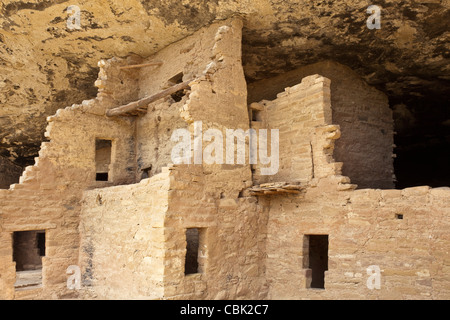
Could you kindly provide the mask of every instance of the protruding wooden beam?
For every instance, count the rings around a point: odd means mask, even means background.
[[[302,193],[305,187],[298,183],[293,183],[291,184],[287,182],[273,182],[269,183],[265,183],[258,186],[254,186],[248,189],[250,195],[263,196],[267,195],[284,194],[298,194]]]
[[[153,95],[128,104],[111,109],[107,110],[106,115],[110,117],[113,116],[118,116],[123,115],[127,113],[134,112],[141,108],[146,108],[149,104],[181,90],[188,88],[190,83],[195,79],[192,79],[173,86],[156,94]]]
[[[119,69],[127,69],[140,68],[150,66],[159,66],[163,64],[163,62],[161,61],[154,61],[156,62],[151,62],[143,64],[131,65],[119,67]]]

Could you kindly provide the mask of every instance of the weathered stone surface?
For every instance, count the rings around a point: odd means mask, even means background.
[[[346,81],[358,84],[358,92],[335,91],[337,100],[347,101],[368,96],[379,97],[374,108],[379,111],[379,118],[374,117],[373,126],[387,128],[386,135],[374,135],[363,131],[341,130],[332,112],[353,112],[345,103],[333,105],[332,81],[321,74],[309,74],[277,94],[276,98],[248,106],[248,92],[242,60],[242,32],[245,25],[240,18],[215,23],[145,58],[131,56],[100,61],[97,98],[58,111],[49,118],[45,136],[50,140],[42,144],[36,164],[26,168],[19,182],[7,190],[0,190],[0,299],[115,299],[119,298],[192,299],[448,299],[450,189],[422,186],[401,190],[357,189],[350,176],[343,175],[343,168],[355,166],[357,161],[335,162],[339,139],[343,139],[342,149],[365,144],[371,148],[365,157],[390,157],[391,125],[384,95],[365,84],[353,73]],[[182,129],[193,135],[200,120],[204,129],[280,129],[280,169],[272,178],[259,175],[260,165],[207,163],[172,164],[171,152],[174,145],[169,130]],[[32,290],[14,290],[17,274],[13,238],[14,231],[46,230],[45,254],[42,258],[42,286]],[[141,116],[106,117],[107,110],[158,92],[179,79],[195,78],[189,90],[150,104]],[[187,229],[198,229],[197,273],[186,274],[186,260],[189,255]],[[67,286],[67,268],[78,265],[81,271],[81,288],[74,290]],[[375,289],[368,286],[370,267],[380,269],[381,285]],[[321,265],[323,289],[312,288],[317,274],[317,261],[326,259],[327,265]],[[120,67],[162,60],[161,66],[133,70]],[[249,195],[253,185],[269,189],[270,197]],[[23,4],[17,8],[46,8],[47,2]],[[386,178],[382,170],[371,176],[374,183]],[[391,162],[378,160],[379,165],[390,171]],[[374,115],[372,109],[357,114],[362,118]],[[280,192],[298,188],[300,182],[302,194]],[[347,118],[359,124],[365,121],[351,115]],[[99,171],[108,170],[106,178],[99,179]],[[111,141],[97,148],[98,139]],[[316,235],[322,242],[314,245]],[[254,110],[261,113],[253,119]]]
[[[434,104],[439,108],[448,95],[448,32],[449,0],[419,2],[411,0],[401,2],[390,0],[376,2],[382,9],[381,30],[368,30],[366,26],[368,1],[280,1],[268,0],[246,1],[215,1],[193,0],[182,2],[177,0],[163,1],[132,0],[122,1],[85,0],[76,2],[81,11],[81,30],[71,30],[66,27],[69,1],[33,1],[5,0],[0,5],[0,137],[0,153],[23,167],[32,163],[44,138],[46,116],[53,114],[57,109],[95,96],[97,90],[93,85],[98,72],[97,61],[117,56],[123,57],[134,54],[146,57],[179,40],[214,21],[237,15],[244,17],[243,44],[243,61],[245,73],[249,82],[271,77],[325,59],[332,59],[352,68],[370,84],[375,85],[390,97],[392,104],[403,103],[418,117]]]

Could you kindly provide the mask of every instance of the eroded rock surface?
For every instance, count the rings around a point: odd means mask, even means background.
[[[44,138],[47,116],[54,114],[57,109],[94,97],[97,91],[93,84],[98,74],[97,61],[115,56],[123,57],[132,54],[147,56],[215,21],[236,15],[244,17],[243,52],[243,64],[248,82],[269,78],[311,63],[331,59],[350,67],[368,82],[388,94],[391,106],[402,103],[416,119],[421,119],[433,108],[434,115],[430,121],[432,125],[439,120],[445,121],[448,116],[449,76],[449,33],[450,4],[449,0],[403,1],[392,0],[366,1],[281,1],[275,0],[237,1],[173,0],[157,1],[129,0],[123,1],[101,0],[81,0],[76,3],[64,0],[49,1],[35,0],[22,1],[2,0],[0,7],[0,155],[9,158],[22,166],[32,163]],[[368,30],[366,23],[368,6],[373,4],[381,7],[381,29]],[[81,11],[81,30],[68,29],[66,23],[70,15],[67,11],[68,6],[77,4]]]

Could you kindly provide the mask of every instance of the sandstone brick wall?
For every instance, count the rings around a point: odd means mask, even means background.
[[[171,177],[168,209],[165,222],[165,246],[166,250],[165,273],[165,299],[193,299],[210,298],[223,299],[246,298],[263,298],[267,291],[264,284],[265,280],[261,276],[264,272],[264,221],[258,217],[262,209],[253,198],[240,197],[240,192],[252,184],[250,166],[246,165],[211,164],[195,165],[178,165],[170,167]],[[211,46],[205,61],[207,68],[206,76],[193,84],[188,99],[183,107],[181,114],[188,124],[192,133],[194,121],[203,121],[203,132],[209,128],[221,130],[225,139],[225,129],[249,129],[249,121],[246,100],[246,85],[241,64],[241,31],[242,25],[239,20],[217,23],[214,30],[206,31],[214,40],[201,40]],[[187,228],[199,228],[202,234],[199,250],[200,273],[185,275],[184,270],[186,250],[186,232]]]
[[[203,130],[210,128],[222,130],[225,138],[225,129],[249,128],[246,100],[246,87],[240,59],[240,41],[242,24],[237,20],[216,24],[200,32],[198,37],[187,38],[148,60],[156,60],[160,57],[174,55],[174,63],[166,58],[166,63],[158,69],[140,71],[141,95],[149,95],[163,88],[169,77],[181,70],[189,76],[191,71],[201,78],[193,83],[187,96],[175,104],[170,98],[150,105],[147,114],[136,121],[136,152],[138,169],[151,165],[155,175],[136,184],[117,187],[97,189],[85,192],[82,210],[80,263],[83,267],[83,278],[88,286],[84,292],[87,296],[115,298],[123,297],[132,298],[136,297],[178,299],[183,298],[204,298],[265,297],[267,290],[262,279],[264,254],[265,222],[258,217],[262,208],[258,206],[254,198],[239,198],[242,190],[252,185],[249,165],[181,165],[165,167],[170,161],[170,151],[174,144],[169,141],[173,129],[188,128],[192,133],[194,121],[203,121]],[[187,228],[199,228],[202,235],[199,248],[200,274],[185,275],[186,243],[186,232]],[[109,83],[106,77],[103,90],[108,91]],[[192,46],[199,43],[206,47]],[[168,177],[171,186],[166,185]],[[111,68],[107,61],[106,67]]]
[[[167,167],[164,172],[144,180],[137,184],[89,190],[85,192],[82,202],[80,230],[81,237],[80,250],[80,266],[82,270],[82,289],[87,296],[103,299],[148,299],[163,298],[164,294],[165,246],[165,232],[164,224],[168,201],[169,178]]]
[[[35,165],[27,167],[20,179],[20,184],[15,184],[8,190],[0,190],[0,231],[1,235],[0,250],[0,297],[4,299],[17,298],[56,298],[74,294],[66,288],[66,267],[78,264],[79,236],[78,228],[82,193],[87,188],[134,182],[134,147],[131,121],[124,119],[110,120],[90,112],[89,107],[100,108],[101,100],[92,100],[86,105],[79,105],[59,110],[56,115],[50,118],[46,135],[51,141],[43,143]],[[43,287],[35,290],[21,291],[14,291],[15,273],[15,264],[12,258],[12,232],[28,230],[46,230],[46,256],[42,258],[43,270]],[[112,182],[95,182],[96,167],[95,162],[95,138],[107,138],[113,140],[112,162],[111,166]]]
[[[149,176],[160,173],[163,167],[172,162],[171,155],[172,148],[176,145],[171,140],[172,133],[177,129],[187,128],[188,126],[185,121],[181,118],[179,109],[183,102],[171,104],[171,101],[165,101],[158,103],[154,103],[151,108],[152,111],[144,115],[136,121],[137,158],[137,179],[141,179],[144,169],[151,168]]]
[[[12,163],[12,162],[5,158],[0,156],[0,189],[8,189],[10,185],[11,185],[18,182],[21,174],[23,170],[22,168]]]
[[[198,31],[195,35],[182,40],[160,51],[142,62],[162,61],[163,65],[146,67],[134,72],[139,77],[139,98],[154,94],[171,85],[170,79],[177,75],[182,74],[182,81],[197,79],[190,89],[186,90],[186,94],[179,103],[169,97],[149,105],[147,114],[137,119],[136,124],[136,133],[138,164],[137,179],[141,177],[143,169],[152,167],[151,174],[156,174],[160,172],[161,168],[172,162],[171,157],[171,151],[175,144],[170,138],[174,130],[188,128],[193,132],[192,121],[203,121],[203,132],[211,127],[221,130],[225,133],[225,128],[248,128],[248,117],[246,113],[246,86],[240,58],[241,54],[240,25],[239,20],[235,20],[216,24]]]
[[[389,107],[387,97],[381,92],[369,86],[355,73],[347,67],[331,61],[325,61],[303,67],[273,78],[259,81],[248,85],[248,103],[259,101],[263,99],[270,100],[275,99],[277,94],[286,88],[298,84],[304,77],[314,74],[319,74],[331,80],[330,91],[331,95],[332,123],[340,126],[342,136],[336,143],[334,155],[336,161],[343,163],[342,172],[361,188],[393,188],[395,179],[393,175],[393,125],[392,112]],[[292,121],[291,117],[286,117],[286,121]]]
[[[263,207],[259,205],[254,197],[224,196],[222,187],[224,177],[208,174],[199,166],[190,166],[173,166],[171,170],[171,190],[169,194],[169,205],[165,223],[166,231],[165,243],[166,247],[165,294],[166,299],[263,299],[267,293],[264,276],[264,252],[266,232],[266,222],[262,213]],[[203,264],[201,273],[184,275],[184,267],[186,251],[186,242],[185,233],[187,228],[200,228],[205,235],[200,244],[200,258]]]
[[[270,289],[268,299],[299,299],[303,298],[320,299],[448,299],[450,295],[448,284],[448,248],[450,244],[448,240],[450,188],[430,189],[426,186],[401,190],[373,190],[369,189],[337,192],[330,179],[324,179],[318,188],[309,189],[303,197],[271,197],[270,204],[267,244],[267,277]],[[329,234],[329,268],[325,276],[325,290],[315,289],[307,289],[308,273],[303,264],[305,257],[304,236],[311,234]],[[381,289],[370,290],[367,286],[368,277],[367,268],[375,264],[381,268]],[[396,214],[402,214],[404,219],[397,219]]]
[[[280,161],[278,173],[274,175],[260,176],[260,169],[262,164],[255,165],[254,182],[259,183],[283,181],[309,183],[314,177],[314,159],[312,142],[316,127],[323,126],[331,123],[330,86],[330,81],[318,75],[313,75],[303,79],[299,84],[287,88],[282,92],[278,94],[277,99],[270,101],[263,101],[259,104],[263,106],[263,118],[260,123],[253,121],[251,125],[257,129],[266,128],[270,130],[279,129],[279,157]],[[268,146],[270,151],[270,142],[273,137],[269,137]]]

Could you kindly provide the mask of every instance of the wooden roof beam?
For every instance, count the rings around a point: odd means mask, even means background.
[[[160,66],[164,63],[161,61],[153,61],[155,62],[151,62],[142,64],[131,65],[119,67],[119,69],[130,69],[146,67],[151,66]]]
[[[169,88],[158,93],[130,103],[129,104],[110,109],[105,112],[108,117],[124,115],[131,112],[134,112],[139,109],[143,108],[147,108],[149,104],[168,96],[178,91],[188,88],[190,83],[195,79],[193,79],[177,84]]]

